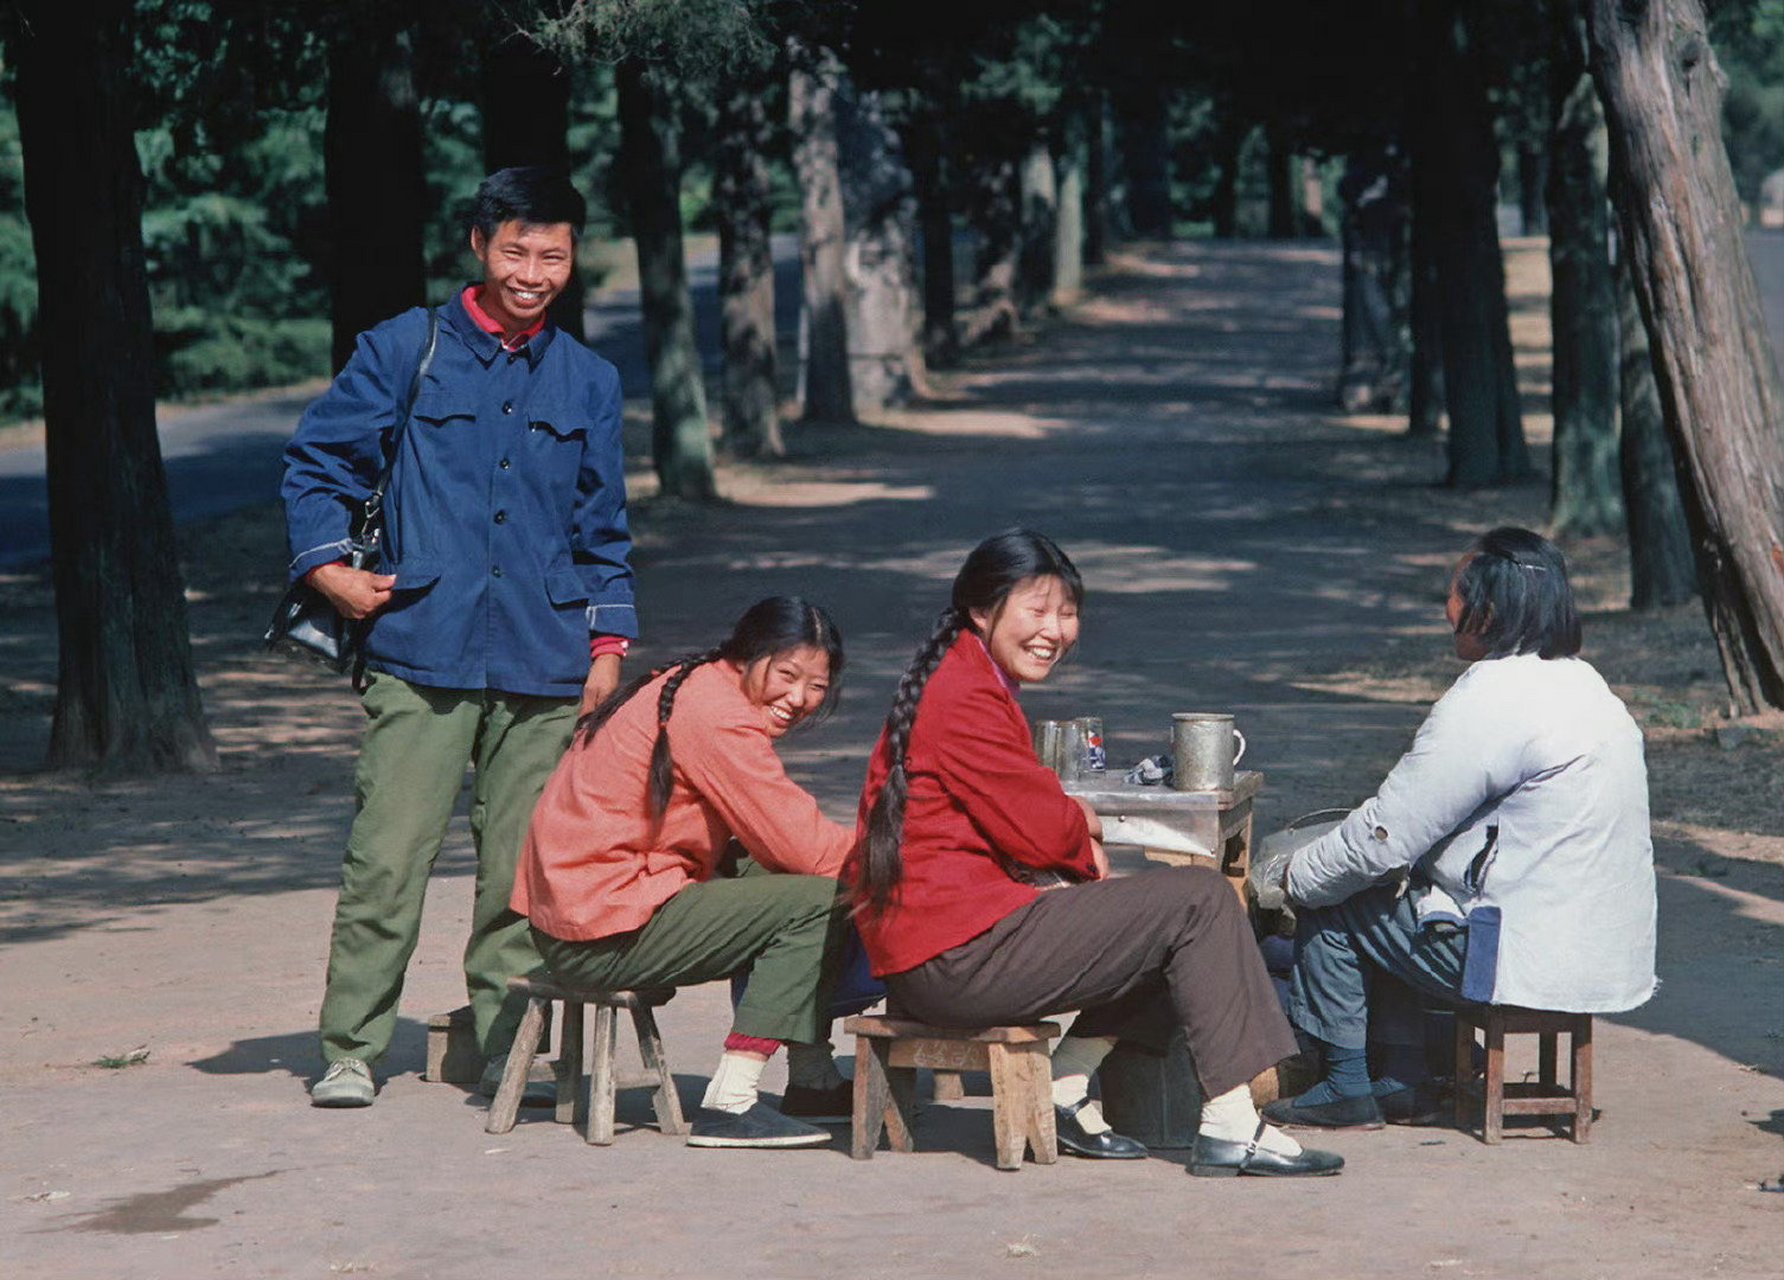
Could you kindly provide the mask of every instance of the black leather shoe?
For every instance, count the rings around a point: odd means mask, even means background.
[[[1380,1107],[1372,1095],[1342,1098],[1327,1103],[1303,1104],[1299,1098],[1278,1099],[1262,1108],[1261,1113],[1267,1121],[1285,1127],[1373,1130],[1383,1128],[1384,1118]]]
[[[1081,1101],[1069,1107],[1055,1106],[1056,1130],[1059,1149],[1081,1157],[1099,1159],[1142,1159],[1149,1155],[1147,1148],[1137,1141],[1111,1131],[1093,1135],[1086,1132],[1076,1117],[1086,1100]]]
[[[1436,1126],[1446,1124],[1452,1113],[1436,1090],[1423,1084],[1398,1090],[1378,1096],[1376,1101],[1387,1124],[1420,1127]]]
[[[1282,1177],[1335,1175],[1344,1165],[1343,1157],[1333,1153],[1305,1148],[1298,1156],[1287,1156],[1258,1147],[1267,1126],[1262,1121],[1250,1143],[1229,1141],[1198,1135],[1193,1146],[1189,1169],[1192,1176],[1203,1177],[1261,1176]]]

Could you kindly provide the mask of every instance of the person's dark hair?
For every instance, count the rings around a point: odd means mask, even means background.
[[[884,786],[870,813],[862,873],[855,887],[857,902],[879,910],[886,906],[903,876],[901,845],[908,784],[905,758],[925,685],[959,635],[972,626],[971,611],[996,612],[1020,583],[1039,577],[1059,578],[1075,604],[1082,605],[1084,591],[1081,577],[1070,559],[1054,542],[1042,535],[1020,527],[987,538],[974,548],[954,580],[950,604],[938,617],[930,635],[902,677],[885,724],[891,764]]]
[[[586,219],[586,203],[562,167],[537,165],[505,168],[489,175],[476,190],[470,223],[487,240],[493,237],[500,226],[512,220],[526,225],[543,226],[569,223],[577,236],[581,235]]]
[[[672,672],[658,695],[656,736],[651,757],[648,800],[652,816],[662,815],[673,787],[673,766],[668,726],[678,690],[694,668],[724,659],[746,668],[754,662],[807,646],[823,651],[828,658],[830,681],[823,701],[805,724],[829,717],[839,700],[844,661],[843,636],[825,609],[797,597],[764,598],[745,611],[724,643],[706,652],[684,656],[665,667],[655,669],[625,685],[579,721],[576,732],[582,743],[592,738],[620,707],[666,671]]]
[[[1581,626],[1562,553],[1551,541],[1529,530],[1510,526],[1496,528],[1477,539],[1454,584],[1462,606],[1456,625],[1456,633],[1477,636],[1488,658],[1534,653],[1545,659],[1576,656],[1582,646]]]

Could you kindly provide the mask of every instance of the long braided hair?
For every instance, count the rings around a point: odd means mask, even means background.
[[[862,872],[855,887],[858,906],[884,910],[902,879],[903,822],[909,782],[906,765],[909,742],[926,684],[961,632],[974,629],[972,612],[995,613],[1018,585],[1039,577],[1057,577],[1077,604],[1082,605],[1083,581],[1069,557],[1048,537],[1019,527],[991,536],[974,548],[954,580],[949,607],[942,612],[899,683],[885,726],[890,765],[886,781],[870,812]]]
[[[576,732],[580,744],[589,741],[619,708],[666,671],[670,673],[657,697],[657,733],[652,750],[648,780],[648,801],[653,818],[665,811],[673,786],[673,764],[668,727],[678,690],[695,668],[725,659],[745,668],[795,649],[810,647],[823,652],[828,659],[830,682],[823,700],[808,720],[814,721],[831,715],[839,699],[844,662],[843,641],[839,628],[824,609],[799,597],[776,596],[757,601],[737,621],[730,636],[720,645],[704,652],[686,655],[663,667],[656,668],[621,688],[579,721]]]

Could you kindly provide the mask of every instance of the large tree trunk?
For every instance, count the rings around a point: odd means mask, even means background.
[[[155,423],[153,332],[140,227],[144,184],[135,149],[129,76],[133,47],[130,0],[31,0],[20,5],[21,30],[12,50],[28,212],[36,255],[59,667],[48,765],[152,772],[214,768],[217,760],[194,676],[184,595]]]
[[[1228,103],[1223,110],[1216,144],[1218,169],[1211,210],[1214,237],[1224,239],[1235,238],[1238,234],[1238,196],[1244,145],[1248,131],[1239,120],[1234,106]]]
[[[1083,260],[1086,265],[1103,265],[1113,238],[1113,220],[1111,207],[1110,142],[1110,125],[1107,93],[1101,90],[1092,90],[1089,101],[1085,180]]]
[[[514,166],[549,166],[569,172],[572,164],[567,141],[572,73],[562,62],[524,36],[517,34],[483,51],[481,92],[485,168],[490,172]],[[575,271],[551,307],[551,318],[560,329],[581,340],[585,337],[584,313],[587,290],[580,271]]]
[[[1484,81],[1462,17],[1461,0],[1435,0],[1419,7],[1419,73],[1423,89],[1414,162],[1426,170],[1415,217],[1428,218],[1438,287],[1445,396],[1449,419],[1449,485],[1476,488],[1523,479],[1532,473],[1525,443],[1510,339],[1503,266],[1496,225],[1498,153]]]
[[[1007,158],[985,157],[973,168],[970,215],[978,240],[975,262],[974,315],[971,330],[965,337],[969,345],[991,338],[1007,337],[1018,328],[1016,283],[1020,242],[1020,188],[1015,161]]]
[[[1384,412],[1404,407],[1408,356],[1406,345],[1407,208],[1400,168],[1393,157],[1376,152],[1352,155],[1338,189],[1341,202],[1343,306],[1341,330],[1342,348],[1338,400],[1346,412]]]
[[[1519,194],[1520,229],[1525,237],[1550,234],[1552,206],[1546,197],[1553,180],[1550,171],[1551,164],[1562,162],[1559,155],[1553,156],[1534,139],[1522,139],[1517,147],[1517,170]]]
[[[1678,605],[1698,594],[1697,571],[1679,487],[1675,452],[1667,432],[1652,368],[1647,330],[1637,302],[1628,254],[1622,254],[1616,269],[1619,326],[1621,423],[1620,464],[1631,564],[1632,590],[1631,607],[1638,610]]]
[[[1665,420],[1691,480],[1682,495],[1697,554],[1706,609],[1719,646],[1733,706],[1741,713],[1784,704],[1784,399],[1742,233],[1740,208],[1721,135],[1722,78],[1697,0],[1587,0],[1592,64],[1604,100],[1619,188],[1628,195],[1620,210],[1638,298],[1652,345],[1652,361]]]
[[[1169,144],[1165,89],[1149,82],[1120,95],[1118,104],[1122,112],[1122,150],[1127,182],[1127,206],[1134,236],[1146,239],[1170,239],[1173,231],[1173,213],[1170,194]]]
[[[796,40],[790,42],[789,119],[795,141],[794,166],[802,195],[803,351],[802,385],[806,421],[854,422],[846,324],[845,216],[838,162],[836,98],[842,71],[837,57],[828,49],[811,50]]]
[[[916,207],[912,179],[896,134],[887,122],[878,93],[861,92],[845,80],[837,93],[838,154],[846,234],[845,330],[848,338],[850,384],[855,414],[861,415],[908,403],[925,386],[925,372],[918,344],[918,298],[916,278]]]
[[[1299,236],[1300,216],[1297,166],[1284,129],[1279,123],[1273,122],[1266,127],[1268,194],[1268,236],[1273,239],[1290,239]]]
[[[911,168],[918,204],[918,218],[923,248],[923,316],[922,347],[927,364],[936,367],[951,367],[959,361],[959,341],[956,316],[956,282],[953,247],[953,222],[945,170],[941,119],[936,105],[926,100],[909,111],[903,133],[905,152]]]
[[[1068,112],[1060,156],[1058,160],[1057,207],[1053,243],[1052,287],[1048,302],[1055,307],[1068,306],[1077,300],[1082,291],[1085,235],[1085,201],[1084,158],[1090,117],[1085,107],[1080,104]]]
[[[400,311],[427,302],[423,243],[426,197],[419,104],[414,78],[412,37],[397,15],[376,11],[349,21],[330,46],[324,153],[332,250],[330,268],[334,363],[337,370],[351,357],[358,334]]]
[[[766,110],[763,76],[734,77],[722,91],[714,156],[714,200],[720,243],[719,288],[723,378],[723,427],[726,444],[739,457],[784,455],[779,423],[774,312],[775,293],[771,238],[772,192],[767,153],[773,142],[773,127]]]
[[[654,467],[664,494],[706,501],[716,496],[711,435],[707,416],[702,368],[685,265],[680,204],[679,132],[672,89],[661,80],[661,72],[629,58],[616,68],[621,137],[621,159],[640,276],[641,308],[652,387]]]
[[[1044,307],[1052,291],[1055,245],[1058,215],[1058,192],[1051,149],[1044,138],[1037,138],[1024,156],[1019,169],[1022,208],[1017,287],[1018,304],[1024,316],[1032,316]]]
[[[1434,438],[1439,432],[1445,410],[1444,397],[1441,306],[1436,264],[1434,218],[1429,211],[1434,195],[1429,189],[1426,174],[1432,166],[1414,156],[1411,165],[1412,202],[1410,233],[1409,303],[1411,346],[1408,399],[1408,434],[1413,437]]]
[[[1618,437],[1619,375],[1616,294],[1609,252],[1609,220],[1606,193],[1608,149],[1597,93],[1585,66],[1583,35],[1575,8],[1557,3],[1550,52],[1553,108],[1547,198],[1551,267],[1553,450],[1551,521],[1556,531],[1581,537],[1610,533],[1624,527]]]

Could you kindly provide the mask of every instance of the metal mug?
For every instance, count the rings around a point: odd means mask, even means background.
[[[1173,714],[1173,789],[1190,791],[1230,791],[1234,788],[1236,766],[1246,750],[1245,736],[1235,728],[1233,715],[1225,713],[1186,713]]]
[[[1063,723],[1057,720],[1041,720],[1034,723],[1034,742],[1036,754],[1040,763],[1056,772],[1060,766]]]

